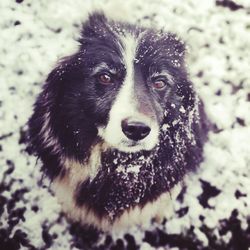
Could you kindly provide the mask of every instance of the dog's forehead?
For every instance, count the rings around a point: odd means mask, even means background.
[[[160,31],[134,26],[128,26],[127,28],[118,28],[118,38],[117,43],[119,40],[122,59],[138,65],[145,66],[158,66],[158,70],[163,67],[167,64],[171,64],[175,67],[180,67],[183,62],[185,50],[185,46],[183,41],[179,40],[174,34],[169,33],[159,30]]]
[[[110,21],[106,21],[105,24],[96,23],[91,33],[87,28],[82,39],[82,50],[86,52],[87,61],[96,66],[102,63],[106,63],[110,68],[110,64],[116,68],[121,68],[125,67],[125,69],[137,65],[142,67],[149,72],[149,69],[157,70],[166,69],[165,65],[171,64],[174,66],[182,65],[184,54],[184,45],[176,36],[165,31],[152,29],[129,24]]]

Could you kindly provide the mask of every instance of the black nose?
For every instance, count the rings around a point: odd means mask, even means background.
[[[150,127],[149,127],[143,123],[138,121],[134,121],[129,119],[125,119],[124,121],[123,119],[121,126],[122,126],[122,130],[123,132],[129,139],[137,141],[144,139],[150,132],[151,131]]]

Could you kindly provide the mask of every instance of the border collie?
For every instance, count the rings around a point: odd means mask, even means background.
[[[79,49],[76,53],[61,60],[56,68],[51,71],[34,107],[34,112],[29,122],[30,142],[35,154],[42,160],[42,170],[51,180],[52,188],[62,205],[63,211],[72,219],[86,225],[91,225],[99,229],[106,230],[140,223],[157,215],[170,201],[171,191],[183,178],[187,172],[196,168],[202,160],[203,146],[207,138],[209,128],[203,105],[190,82],[185,66],[185,44],[175,35],[167,32],[109,20],[104,14],[97,12],[90,15],[88,19],[82,26]]]

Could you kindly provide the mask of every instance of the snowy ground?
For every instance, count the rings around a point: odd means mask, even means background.
[[[87,17],[87,11],[91,9],[94,1],[82,0],[69,1],[47,0],[34,1],[28,0],[1,0],[0,5],[0,155],[0,250],[23,249],[145,249],[241,249],[250,249],[250,88],[250,0],[240,0],[236,2],[225,0],[216,2],[211,0],[204,1],[194,0],[179,1],[163,0],[148,1],[142,0],[135,1],[101,0],[97,2],[116,18],[121,16],[128,21],[161,27],[179,34],[189,44],[189,53],[188,62],[191,78],[205,103],[208,114],[218,128],[216,133],[211,134],[205,149],[205,160],[198,172],[187,178],[183,193],[175,204],[175,215],[163,224],[152,223],[147,229],[133,228],[124,234],[107,236],[69,224],[60,213],[60,208],[48,188],[49,184],[47,180],[41,181],[41,174],[36,159],[25,151],[23,127],[31,114],[33,103],[47,74],[53,66],[58,58],[69,53],[74,47],[80,23]]]

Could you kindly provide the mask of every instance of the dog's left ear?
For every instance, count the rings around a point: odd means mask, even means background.
[[[163,47],[167,48],[167,55],[173,59],[177,63],[183,64],[185,60],[186,48],[184,41],[182,41],[177,35],[170,33],[166,33],[168,34],[164,34],[163,40],[162,42],[166,45]]]

